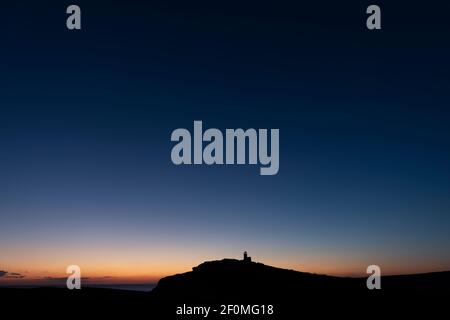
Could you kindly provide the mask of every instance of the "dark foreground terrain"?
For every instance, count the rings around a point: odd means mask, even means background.
[[[342,316],[364,318],[368,316],[386,317],[394,314],[403,315],[425,312],[427,319],[433,313],[446,309],[450,295],[450,272],[445,272],[399,276],[386,276],[381,279],[381,290],[367,290],[365,278],[344,278],[306,273],[276,268],[253,262],[226,259],[219,261],[205,262],[189,272],[161,279],[156,288],[150,292],[139,292],[120,290],[93,288],[83,288],[79,290],[72,290],[56,288],[16,289],[0,288],[0,299],[3,313],[9,311],[18,316],[25,314],[29,316],[63,317],[69,315],[83,318],[113,316],[120,316],[130,319],[138,318],[153,319],[204,319],[205,315],[176,315],[177,308],[181,307],[187,313],[190,307],[210,306],[210,312],[207,319],[286,319],[301,318],[308,315],[337,317]],[[260,314],[245,315],[240,307],[226,308],[220,305],[265,305],[254,309]],[[273,305],[273,314],[262,314],[268,305]],[[220,313],[225,309],[225,314]]]

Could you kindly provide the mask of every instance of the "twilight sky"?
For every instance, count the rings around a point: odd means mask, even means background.
[[[0,284],[45,281],[64,276],[67,265],[79,264],[83,275],[99,281],[148,282],[169,274],[186,271],[205,260],[238,257],[247,249],[255,260],[285,268],[342,275],[362,275],[369,264],[379,264],[385,274],[448,270],[450,264],[450,82],[448,4],[439,1],[423,7],[382,4],[383,30],[372,33],[365,28],[365,9],[370,2],[306,5],[287,3],[245,5],[228,2],[185,3],[146,1],[77,2],[82,10],[82,31],[72,32],[65,28],[65,2],[32,1],[6,5],[0,14],[1,51],[0,58]],[[280,128],[280,170],[277,176],[259,176],[259,166],[174,166],[170,159],[172,130],[182,127],[192,130],[194,120],[202,120],[205,128]]]

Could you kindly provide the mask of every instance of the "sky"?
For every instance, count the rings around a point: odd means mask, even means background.
[[[254,260],[284,268],[337,275],[364,275],[368,264],[380,265],[383,275],[450,270],[450,82],[448,5],[441,0],[419,6],[382,3],[382,30],[368,31],[365,26],[367,2],[301,4],[297,1],[272,3],[137,1],[77,1],[82,11],[82,31],[67,31],[65,8],[72,3],[39,1],[6,4],[0,15],[1,50],[0,58],[0,284],[50,283],[65,276],[67,265],[80,265],[83,276],[96,283],[149,283],[169,274],[187,271],[205,260],[240,257],[246,249]],[[193,129],[193,120],[202,120],[204,128],[278,128],[280,132],[280,170],[276,176],[260,176],[259,165],[229,166],[175,166],[170,160],[172,130],[179,128]]]

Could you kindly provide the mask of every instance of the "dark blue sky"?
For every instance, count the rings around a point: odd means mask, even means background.
[[[26,257],[32,250],[41,250],[49,260],[33,266],[34,274],[52,269],[50,259],[88,261],[93,248],[105,254],[104,270],[111,265],[140,261],[146,266],[176,266],[182,270],[194,261],[236,254],[247,248],[260,260],[294,268],[343,274],[364,273],[367,264],[379,264],[391,273],[449,269],[450,229],[450,62],[448,7],[443,0],[417,6],[402,3],[382,3],[382,30],[371,32],[365,26],[367,2],[302,4],[298,3],[186,3],[142,1],[78,2],[82,10],[82,30],[73,32],[65,29],[65,7],[72,3],[36,1],[28,5],[22,3],[5,5],[1,12],[0,93],[0,252],[0,261],[8,268],[28,269]],[[202,120],[205,128],[280,128],[280,170],[277,176],[259,176],[259,166],[174,166],[170,160],[170,133],[181,126],[192,130],[193,120]]]

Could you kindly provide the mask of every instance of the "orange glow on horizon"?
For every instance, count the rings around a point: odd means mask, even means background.
[[[42,284],[49,278],[67,279],[66,268],[70,265],[80,265],[82,278],[86,278],[85,283],[124,284],[146,284],[155,283],[162,277],[190,271],[196,266],[205,261],[227,258],[243,259],[240,254],[244,251],[239,244],[218,246],[216,242],[203,240],[200,242],[190,243],[175,239],[166,242],[143,240],[139,238],[133,239],[129,236],[122,238],[116,236],[113,240],[107,241],[102,239],[95,242],[85,238],[67,239],[63,241],[50,241],[47,236],[43,241],[23,241],[8,245],[0,242],[1,259],[0,270],[22,275],[24,278],[14,278],[0,277],[0,284]],[[372,255],[370,251],[349,252],[331,247],[314,247],[308,248],[276,246],[270,243],[255,243],[246,247],[254,261],[277,267],[307,272],[340,276],[366,277],[366,267],[373,264],[380,265],[383,275],[421,273],[450,270],[450,259],[446,257],[438,258],[430,256],[425,259],[419,255],[398,254]]]
[[[88,284],[105,284],[109,285],[116,284],[151,284],[156,283],[160,278],[179,273],[191,271],[193,267],[204,261],[185,261],[178,264],[157,265],[148,262],[139,264],[129,263],[110,263],[106,266],[95,263],[86,263],[80,266],[82,270],[83,283]],[[330,261],[324,258],[319,261],[310,260],[301,265],[281,262],[276,260],[256,261],[281,268],[292,269],[299,271],[340,276],[362,277],[366,276],[365,270],[368,264],[364,264],[359,261]],[[58,264],[53,264],[51,268],[44,268],[40,265],[24,270],[17,265],[10,265],[0,268],[9,269],[24,276],[23,278],[10,278],[4,277],[0,278],[0,285],[49,285],[54,284],[53,280],[58,280],[58,284],[64,283],[68,275],[60,271],[66,268],[65,264],[60,263]],[[449,270],[447,269],[438,267],[430,262],[415,265],[410,267],[401,264],[387,263],[381,266],[384,275],[421,273]]]

